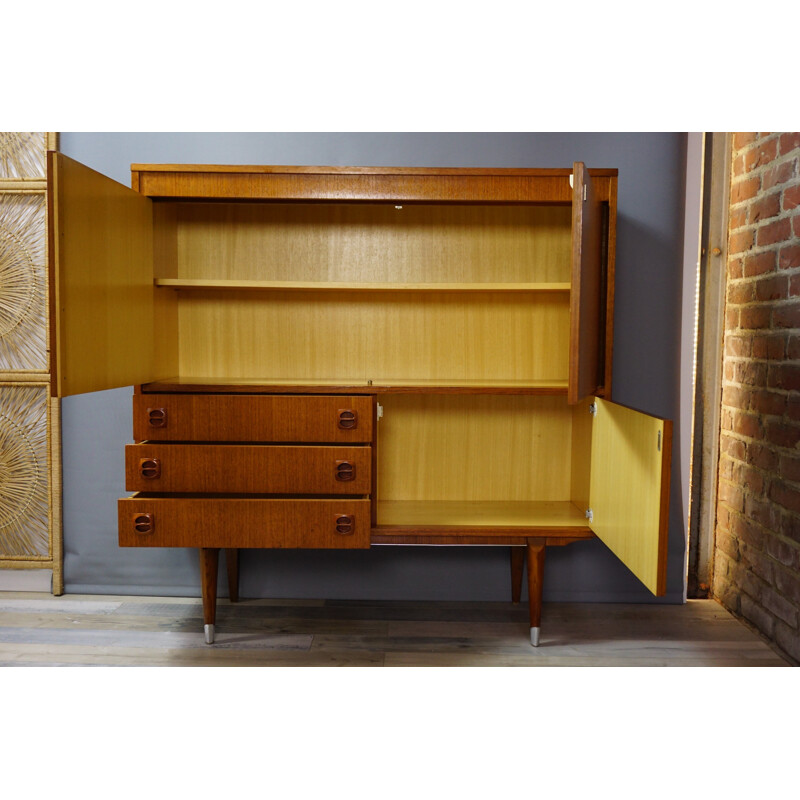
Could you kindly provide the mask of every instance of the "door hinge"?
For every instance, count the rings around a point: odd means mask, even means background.
[[[383,406],[379,403],[377,403],[377,410],[376,417],[379,421],[383,416],[384,412],[384,410]]]
[[[661,452],[662,444],[662,432],[658,430],[657,445],[658,451]]]
[[[569,179],[569,184],[571,189],[574,189],[574,174],[570,174]],[[586,201],[587,197],[587,186],[585,183],[583,186],[583,200]]]
[[[593,510],[590,508],[585,511],[585,516],[589,523],[591,524],[593,521]]]
[[[596,402],[591,404],[590,405],[588,410],[593,417],[596,417],[598,411]]]

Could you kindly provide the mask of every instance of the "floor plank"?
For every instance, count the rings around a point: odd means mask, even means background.
[[[544,605],[540,648],[530,647],[526,606],[507,603],[487,603],[291,600],[287,599],[218,601],[216,642],[212,647],[204,643],[201,599],[193,598],[126,597],[0,592],[0,666],[250,666],[526,667],[713,666],[789,666],[766,643],[714,601],[691,601],[685,605],[581,604],[554,603]]]

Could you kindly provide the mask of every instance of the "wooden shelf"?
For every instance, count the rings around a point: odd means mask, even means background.
[[[524,545],[530,538],[551,545],[563,545],[573,541],[594,538],[594,534],[586,523],[584,512],[570,502],[503,502],[481,501],[463,502],[441,501],[378,501],[377,524],[372,529],[371,544],[440,545],[475,544],[490,546]]]
[[[493,382],[473,380],[396,380],[376,381],[339,379],[333,380],[316,380],[312,382],[277,380],[266,378],[249,379],[231,378],[209,378],[192,376],[171,378],[143,384],[143,391],[150,393],[190,392],[199,393],[240,393],[267,392],[283,394],[410,394],[422,392],[429,394],[517,394],[566,396],[568,385],[566,380],[538,381],[497,381]]]
[[[570,292],[570,282],[526,283],[459,283],[453,282],[431,283],[361,282],[297,281],[231,280],[186,279],[175,278],[156,278],[154,282],[156,287],[186,291],[199,290],[242,290],[304,292],[354,292],[553,292]]]
[[[588,528],[584,512],[568,501],[555,502],[459,501],[378,501],[378,528],[410,527],[423,529],[488,527],[501,529],[514,528],[537,529]]]

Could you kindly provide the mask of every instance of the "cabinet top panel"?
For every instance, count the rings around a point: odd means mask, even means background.
[[[271,173],[338,175],[469,175],[488,176],[492,175],[553,176],[570,176],[573,171],[573,167],[555,168],[471,168],[449,167],[436,168],[424,167],[318,166],[252,165],[171,164],[131,164],[131,172],[144,172]],[[618,169],[589,169],[590,174],[594,177],[609,177],[618,175]]]
[[[141,164],[132,164],[132,187],[144,195],[157,198],[324,201],[344,202],[528,203],[568,204],[573,199],[569,181],[574,169],[367,167],[349,167]],[[600,199],[608,200],[618,173],[616,169],[588,170],[595,180]]]

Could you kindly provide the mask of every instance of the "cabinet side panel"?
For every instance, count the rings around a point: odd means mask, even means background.
[[[50,153],[53,204],[50,234],[54,239],[51,251],[54,255],[51,303],[56,307],[50,318],[56,321],[57,357],[54,367],[54,392],[61,396],[108,389],[152,380],[154,327],[152,202],[110,179],[58,153]]]
[[[653,594],[660,595],[665,592],[668,522],[669,474],[671,450],[671,426],[669,422],[608,402],[597,399],[598,412],[592,423],[592,450],[590,503],[593,513],[592,529]]]

